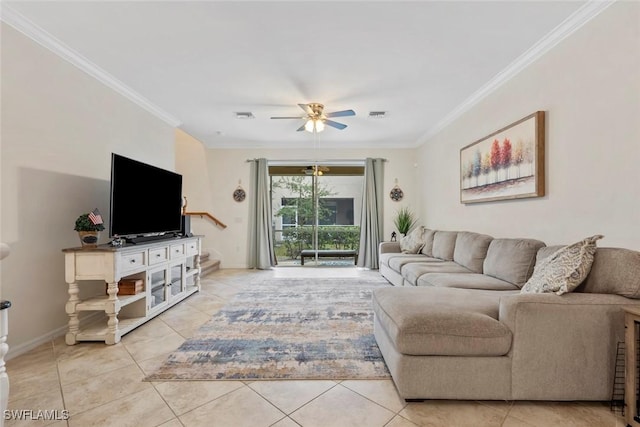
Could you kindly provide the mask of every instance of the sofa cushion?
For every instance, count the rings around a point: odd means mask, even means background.
[[[420,254],[415,254],[393,253],[384,253],[379,255],[379,264],[389,266],[390,264],[390,260],[395,258],[404,259],[411,259],[417,261],[423,261],[428,258]],[[442,260],[436,259],[440,262]]]
[[[452,261],[454,253],[457,234],[457,232],[449,231],[436,231],[434,235],[433,242],[433,246],[432,255],[433,257],[448,261]]]
[[[497,320],[500,296],[462,289],[438,288],[380,288],[374,290],[372,301],[374,313],[399,352],[409,355],[482,356],[503,356],[510,350],[512,338],[511,330]]]
[[[395,257],[390,257],[387,265],[393,270],[397,272],[401,272],[403,266],[409,263],[428,263],[433,262],[440,263],[445,262],[437,258],[433,258],[420,254],[402,254],[399,257],[397,253]]]
[[[598,248],[595,253],[590,272],[582,284],[575,290],[579,292],[592,293],[613,294],[636,299],[640,298],[640,252],[621,248]]]
[[[596,241],[604,237],[600,235],[596,235],[582,240],[559,250],[536,265],[532,276],[522,288],[522,293],[542,293],[551,292],[561,295],[568,292],[571,292],[581,284],[590,272],[596,250]]]
[[[640,252],[622,248],[605,248],[596,248],[592,266],[587,278],[576,288],[575,292],[613,294],[636,299],[640,299]],[[539,249],[537,257],[538,263],[565,246],[558,245]]]
[[[401,267],[407,262],[430,262],[428,261],[444,262],[438,258],[432,258],[425,256],[421,254],[405,254],[398,252],[394,253],[379,254],[378,263],[381,265],[385,265],[389,267],[393,266],[394,269],[399,272]]]
[[[483,273],[488,275],[514,284],[520,288],[527,282],[533,272],[536,261],[536,256],[540,248],[544,247],[545,243],[541,241],[533,239],[515,238],[496,238],[491,241],[487,253],[483,266]]]
[[[448,273],[428,273],[419,277],[416,282],[417,286],[428,286],[473,289],[505,291],[512,291],[519,294],[520,288],[512,283],[483,274],[474,273],[470,274]]]
[[[427,273],[461,273],[468,274],[473,272],[462,266],[452,261],[442,261],[438,262],[408,263],[404,265],[401,270],[401,274],[408,283],[415,286],[419,277]]]
[[[430,257],[433,257],[433,245],[434,237],[436,232],[435,230],[425,229],[425,231],[423,235],[424,245],[421,251],[421,253]]]
[[[477,273],[483,273],[483,265],[489,245],[494,238],[487,235],[470,232],[457,232],[457,234],[453,256],[453,260],[459,264]]]
[[[536,264],[540,263],[543,260],[551,255],[555,253],[559,250],[565,247],[567,245],[552,245],[554,246],[549,246],[543,247],[539,249],[536,255]]]
[[[411,231],[405,236],[400,239],[400,247],[402,253],[415,254],[419,253],[422,248],[424,244],[423,237],[424,227],[420,226],[415,228]]]
[[[379,254],[379,265],[384,265],[388,266],[389,264],[389,260],[391,257],[400,255],[400,253],[397,253],[390,252],[386,253],[383,253]]]

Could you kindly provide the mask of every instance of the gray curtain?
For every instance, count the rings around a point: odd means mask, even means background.
[[[263,158],[256,159],[251,162],[251,190],[249,228],[249,251],[248,268],[268,269],[276,265],[276,258],[274,253],[271,206],[267,160]]]
[[[367,158],[365,163],[364,180],[364,188],[362,201],[361,220],[360,225],[361,229],[358,260],[358,267],[363,267],[373,269],[378,269],[378,247],[383,235],[383,165],[384,159],[377,159]]]

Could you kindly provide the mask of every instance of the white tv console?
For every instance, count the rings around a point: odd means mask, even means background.
[[[66,344],[73,345],[80,341],[103,341],[107,344],[114,344],[119,342],[122,336],[196,292],[200,290],[200,273],[201,235],[192,237],[174,238],[139,244],[116,247],[104,245],[88,249],[79,247],[63,249],[65,256],[65,280],[68,284],[69,299],[66,305],[66,311],[69,317],[69,327],[66,337]],[[144,287],[143,291],[134,295],[118,295],[118,284],[121,279],[142,279]],[[102,287],[102,293],[85,299],[79,299],[80,288],[88,281],[100,280],[106,282],[106,293]],[[78,315],[84,311],[104,312],[107,317],[82,325]]]

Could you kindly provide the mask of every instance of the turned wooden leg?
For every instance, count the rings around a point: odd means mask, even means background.
[[[118,329],[118,324],[119,322],[117,317],[119,310],[119,306],[117,302],[118,285],[117,282],[112,282],[107,284],[107,292],[109,296],[109,300],[114,304],[110,304],[106,311],[108,317],[107,328],[108,332],[105,340],[106,344],[114,344],[120,342],[120,335]]]
[[[200,254],[198,254],[194,256],[194,267],[197,269],[198,273],[195,277],[195,285],[199,292],[201,290],[200,283],[201,268],[200,259]]]
[[[69,288],[68,291],[70,297],[66,304],[65,309],[69,317],[68,327],[68,331],[65,337],[65,341],[67,345],[72,345],[76,344],[76,336],[79,330],[79,321],[76,307],[80,300],[78,297],[79,289],[77,282],[68,283]]]

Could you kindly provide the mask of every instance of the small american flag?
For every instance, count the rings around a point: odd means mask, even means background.
[[[97,208],[88,214],[88,217],[90,220],[94,225],[103,224],[103,220],[100,213],[98,209]]]

